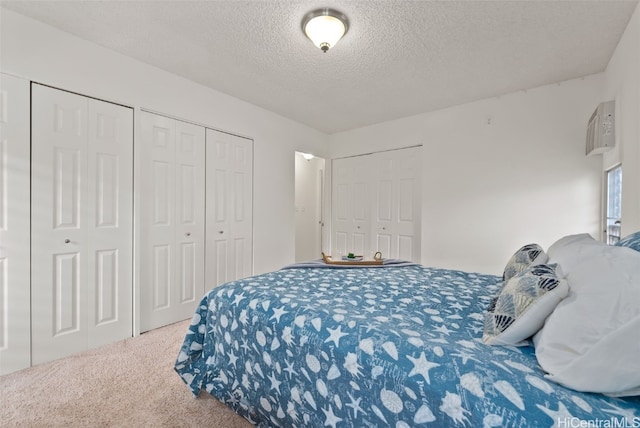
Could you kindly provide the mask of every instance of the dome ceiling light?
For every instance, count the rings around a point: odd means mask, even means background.
[[[348,18],[343,14],[335,10],[327,8],[322,8],[311,12],[306,15],[302,21],[302,29],[306,36],[319,48],[325,53],[337,43],[346,33],[348,29]]]

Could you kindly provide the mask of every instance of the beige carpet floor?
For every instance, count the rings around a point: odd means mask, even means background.
[[[205,392],[196,399],[172,368],[189,323],[185,321],[148,332],[143,335],[77,354],[0,377],[0,427],[199,427],[244,428],[254,426]]]

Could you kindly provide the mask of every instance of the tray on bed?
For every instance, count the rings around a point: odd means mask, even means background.
[[[381,256],[372,260],[332,260],[331,256],[327,256],[323,251],[322,253],[322,258],[325,263],[335,265],[356,265],[363,266],[382,265],[383,263]],[[376,257],[379,253],[376,253]]]

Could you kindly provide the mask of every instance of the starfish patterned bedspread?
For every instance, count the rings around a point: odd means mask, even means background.
[[[379,269],[330,269],[296,268],[277,271],[229,283],[210,291],[202,300],[195,313],[174,367],[195,396],[204,390],[225,403],[252,423],[266,427],[464,427],[526,427],[575,426],[582,421],[608,423],[612,426],[640,426],[640,397],[620,399],[570,390],[547,380],[537,363],[533,347],[494,347],[482,344],[484,314],[502,279],[496,276],[414,266]]]

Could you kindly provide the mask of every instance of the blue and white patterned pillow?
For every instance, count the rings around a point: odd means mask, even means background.
[[[548,261],[548,256],[540,245],[533,243],[525,245],[516,251],[507,263],[503,273],[503,281],[507,281],[517,274],[524,271],[533,265],[543,264]]]
[[[634,233],[627,236],[616,243],[614,244],[617,246],[628,247],[640,252],[640,231]]]
[[[557,264],[542,264],[532,266],[508,280],[500,292],[492,301],[485,315],[483,342],[490,345],[518,345],[536,333],[544,324],[545,319],[551,314],[560,301],[567,296],[569,288],[560,268]]]

